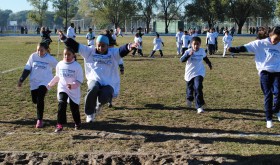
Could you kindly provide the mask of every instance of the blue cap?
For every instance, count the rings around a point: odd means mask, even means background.
[[[103,35],[99,35],[96,40],[97,43],[102,42],[108,45],[109,45],[109,40],[107,36]]]

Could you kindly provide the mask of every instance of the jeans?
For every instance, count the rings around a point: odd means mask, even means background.
[[[187,92],[187,98],[189,101],[193,101],[195,97],[195,99],[196,108],[198,108],[202,107],[205,103],[203,96],[203,90],[202,92],[203,86],[203,79],[205,79],[201,76],[197,76],[193,78],[189,81],[188,80],[186,85],[187,87],[186,94]],[[194,92],[194,97],[193,95]]]
[[[67,122],[67,118],[66,114],[67,104],[68,97],[67,93],[63,92],[60,92],[59,95],[59,102],[58,106],[57,123],[60,124],[66,124]],[[79,105],[75,103],[69,98],[70,102],[70,111],[71,109],[72,116],[76,125],[79,125],[81,122],[80,114],[79,109]]]
[[[42,120],[43,119],[44,107],[44,99],[47,92],[47,90],[46,86],[42,85],[40,86],[38,86],[40,87],[34,90],[31,90],[32,102],[35,104],[37,104],[37,118],[38,120]]]
[[[102,86],[101,85],[98,81],[93,81],[89,83],[87,94],[85,98],[85,113],[88,115],[92,115],[90,114],[96,113],[96,109],[97,101],[103,105],[109,102],[112,98],[114,93],[114,89],[110,85]]]
[[[277,113],[279,112],[280,104],[280,95],[279,91],[280,87],[280,72],[271,73],[266,71],[262,71],[260,74],[260,80],[261,88],[263,92],[264,96],[264,106],[266,118],[267,122],[268,120],[272,120],[272,117],[273,113]]]

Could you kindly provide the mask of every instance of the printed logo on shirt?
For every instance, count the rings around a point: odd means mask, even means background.
[[[275,58],[275,57],[279,58],[280,54],[280,52],[278,50],[274,49],[265,48],[264,50],[267,56],[270,56]]]
[[[46,69],[48,65],[48,63],[39,61],[34,61],[33,64],[33,68],[38,69]]]
[[[113,63],[112,62],[111,55],[93,55],[93,62],[97,62],[99,64],[105,64],[109,65]]]
[[[64,69],[60,69],[59,72],[60,77],[63,77],[70,78],[75,76],[75,71],[74,70]]]
[[[203,54],[195,54],[191,56],[191,60],[202,60],[203,58]]]

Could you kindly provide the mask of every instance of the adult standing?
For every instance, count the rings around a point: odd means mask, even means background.
[[[75,30],[74,27],[74,23],[71,23],[67,30],[67,32],[66,36],[69,38],[71,38],[75,40],[76,36]]]

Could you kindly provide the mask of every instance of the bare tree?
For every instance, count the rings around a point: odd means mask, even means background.
[[[167,33],[169,32],[168,28],[171,21],[174,20],[175,17],[178,16],[178,11],[179,11],[181,6],[187,2],[189,0],[159,0],[159,4],[161,9],[163,13],[163,17],[165,22],[165,33]]]
[[[140,10],[142,11],[145,18],[147,33],[149,33],[150,28],[150,24],[153,14],[153,8],[157,6],[156,5],[157,0],[143,0],[145,1],[140,1],[142,2],[138,5]]]

